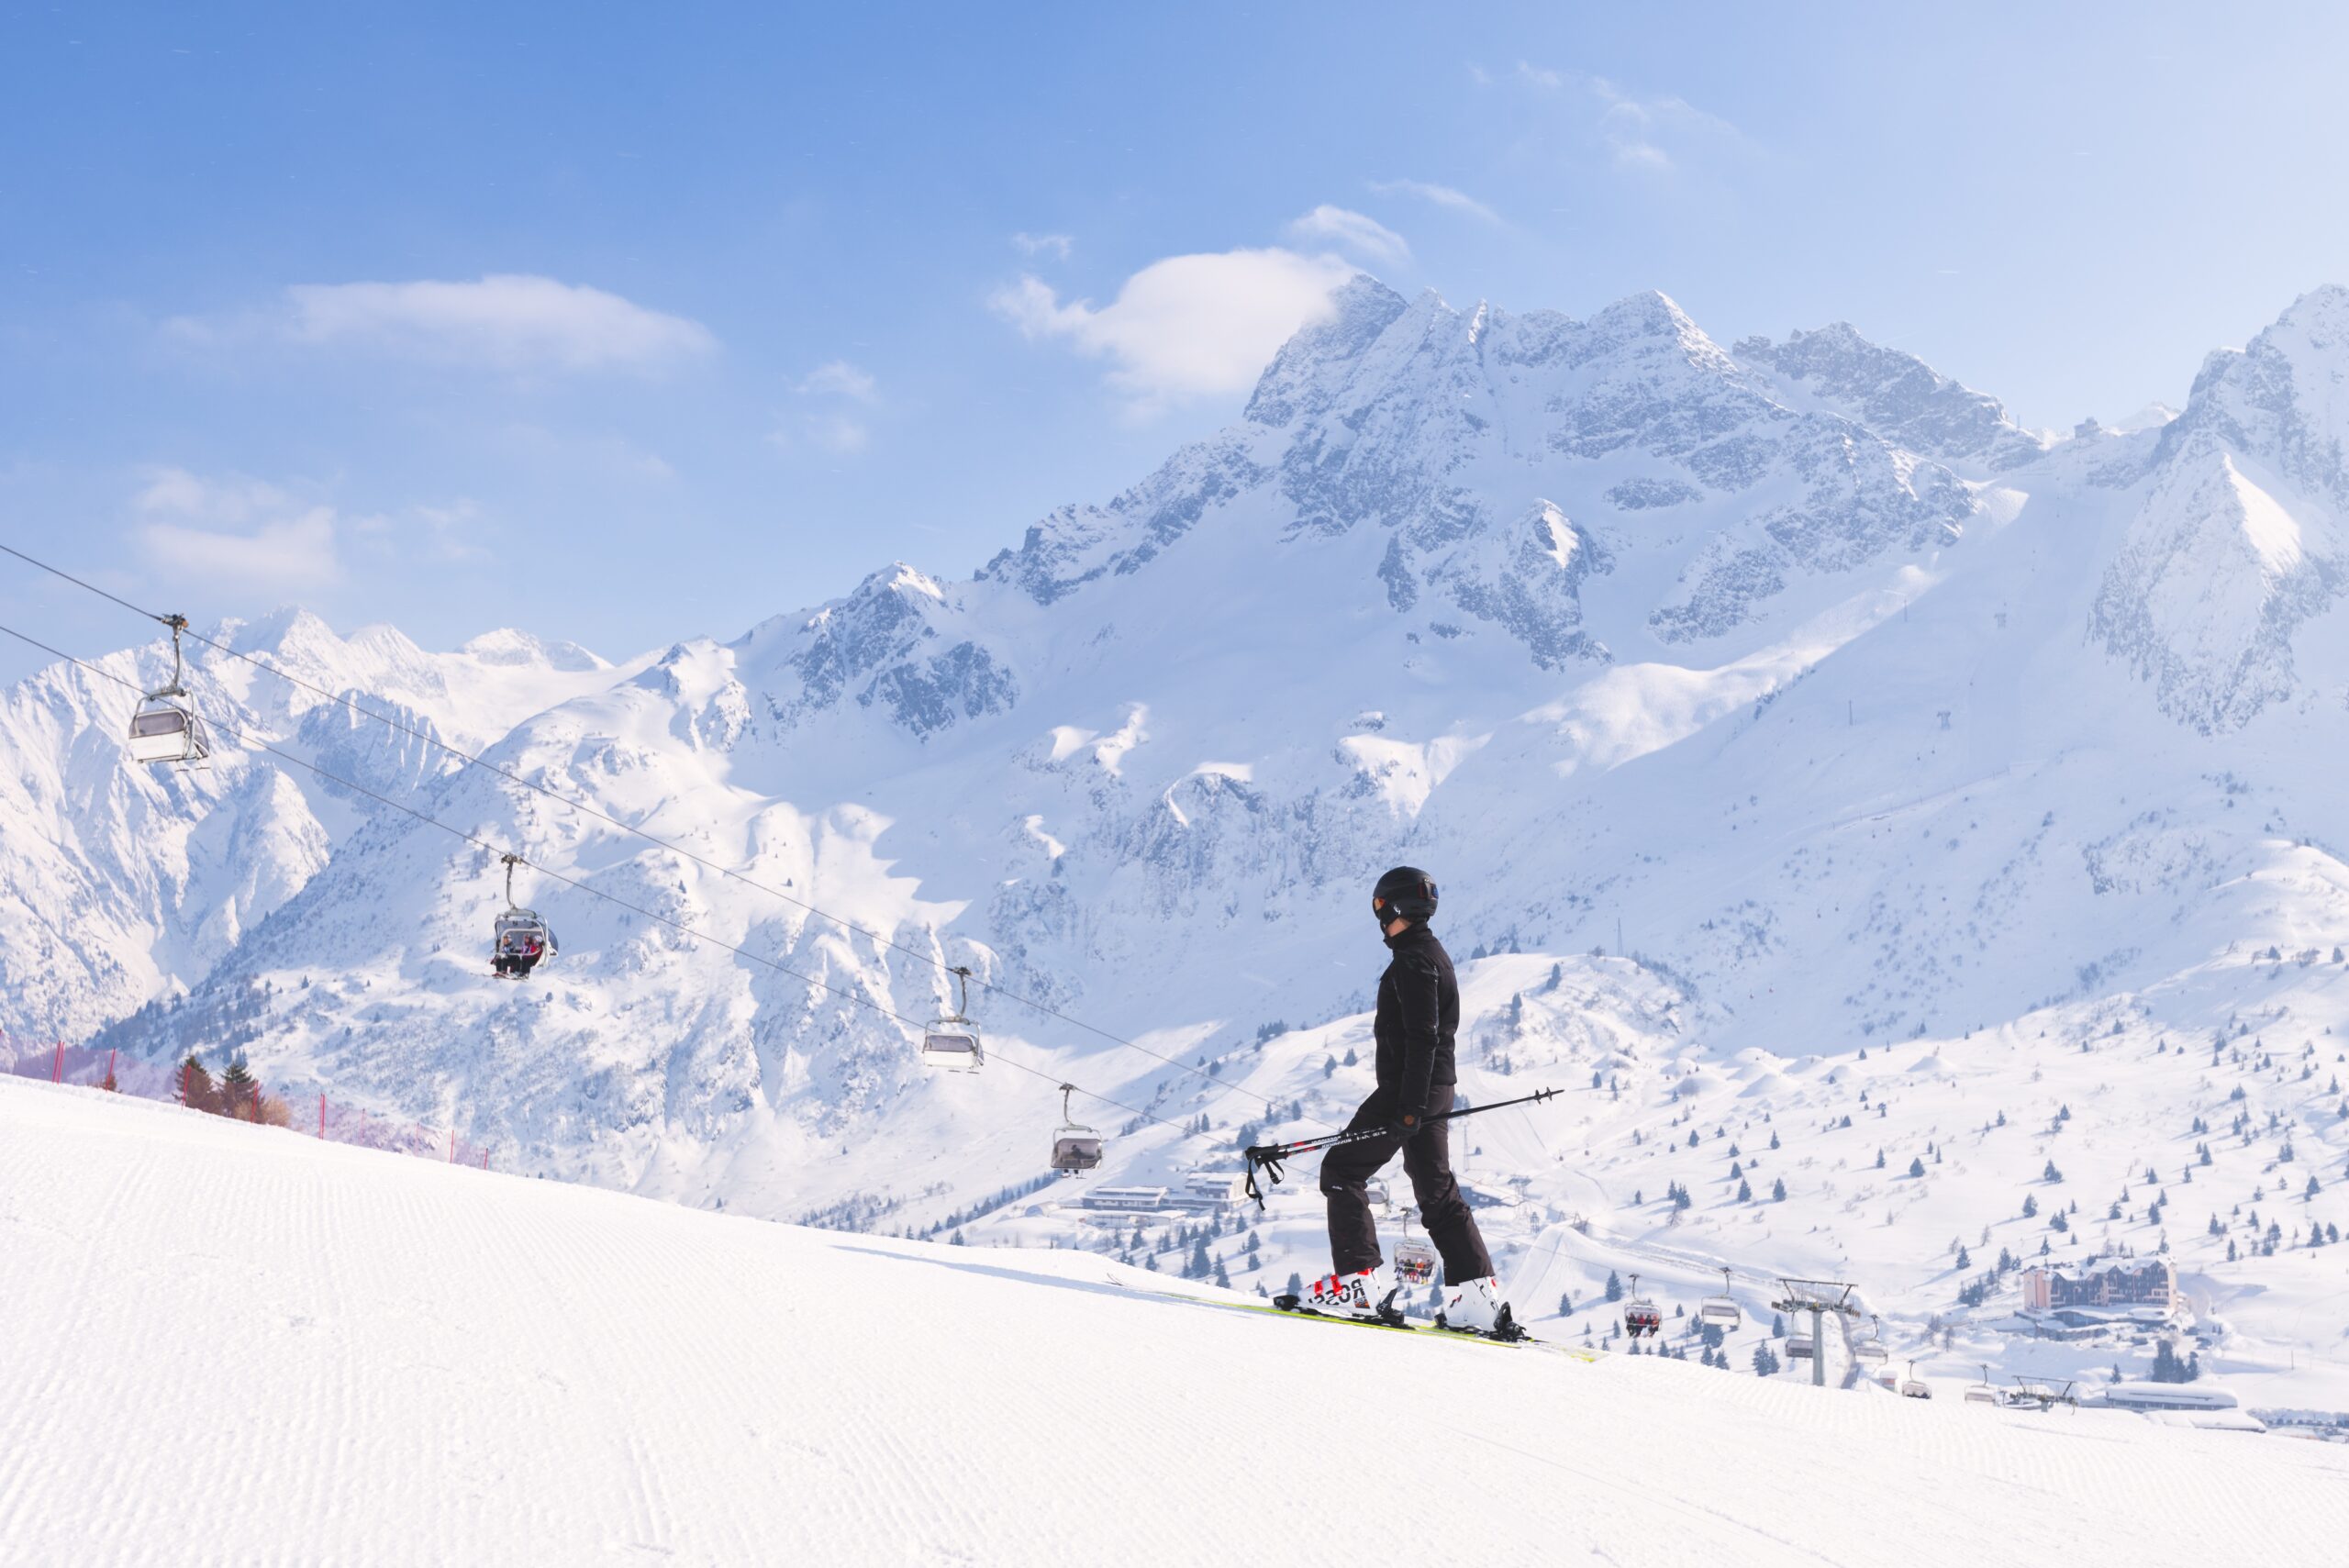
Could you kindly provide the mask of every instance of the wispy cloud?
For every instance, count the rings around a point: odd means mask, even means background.
[[[1409,179],[1368,182],[1368,188],[1375,195],[1409,196],[1446,209],[1464,213],[1488,223],[1499,224],[1502,220],[1497,213],[1486,204],[1456,189],[1444,185]]]
[[[342,578],[336,511],[326,505],[306,505],[274,485],[239,476],[211,481],[180,468],[156,469],[132,505],[143,520],[136,533],[148,559],[170,572],[211,582],[232,583],[270,592],[304,591],[330,585]]]
[[[834,395],[869,406],[878,401],[878,383],[871,373],[844,360],[835,360],[819,366],[798,383],[794,390],[803,395]]]
[[[1408,261],[1410,249],[1403,237],[1361,213],[1323,203],[1292,222],[1287,228],[1290,237],[1306,242],[1319,241],[1353,254],[1392,264]]]
[[[293,285],[270,307],[227,317],[179,317],[166,323],[167,333],[195,345],[270,339],[317,350],[353,349],[425,360],[514,371],[651,371],[708,354],[717,347],[715,337],[698,322],[640,306],[607,291],[536,275],[492,274],[472,282],[428,281]]]
[[[1034,235],[1020,231],[1012,236],[1012,243],[1026,255],[1032,257],[1048,254],[1058,260],[1066,260],[1072,253],[1074,243],[1072,236],[1055,233]]]
[[[1030,275],[993,295],[991,307],[1032,339],[1064,341],[1081,354],[1109,361],[1108,383],[1129,399],[1130,411],[1145,415],[1184,399],[1242,390],[1251,385],[1280,345],[1304,325],[1328,317],[1331,294],[1357,270],[1333,256],[1308,256],[1276,247],[1165,257],[1130,276],[1112,303],[1098,307],[1086,299],[1063,303],[1051,286]]]
[[[1604,106],[1599,128],[1619,170],[1665,172],[1676,167],[1675,148],[1682,153],[1706,147],[1742,147],[1746,141],[1742,132],[1728,120],[1698,108],[1675,95],[1639,98],[1603,78],[1588,78],[1589,90]]]
[[[1712,154],[1750,151],[1753,144],[1734,124],[1672,95],[1642,95],[1601,76],[1543,68],[1520,60],[1516,80],[1543,95],[1583,106],[1582,113],[1595,113],[1595,128],[1614,169],[1630,175],[1669,175],[1687,162]]]
[[[767,439],[770,444],[787,450],[807,443],[842,457],[861,452],[870,445],[873,431],[864,412],[879,407],[882,400],[876,376],[846,360],[834,360],[818,366],[795,384],[792,390],[801,405],[783,415]]]

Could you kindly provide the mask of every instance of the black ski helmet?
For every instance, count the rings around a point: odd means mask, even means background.
[[[1425,872],[1411,866],[1397,866],[1380,876],[1373,890],[1373,914],[1382,928],[1397,917],[1422,922],[1431,918],[1438,907],[1438,891],[1434,880]]]

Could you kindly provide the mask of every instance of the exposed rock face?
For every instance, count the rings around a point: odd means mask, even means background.
[[[2213,352],[2198,377],[2186,411],[2159,428],[2144,497],[2101,582],[2091,620],[2093,635],[2155,687],[2163,711],[2205,733],[2239,728],[2268,705],[2290,698],[2299,687],[2293,639],[2302,625],[2337,603],[2349,581],[2342,520],[2349,515],[2349,473],[2343,449],[2349,433],[2349,290],[2328,286],[2304,296],[2243,350]]]

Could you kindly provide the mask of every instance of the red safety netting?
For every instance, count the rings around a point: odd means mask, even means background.
[[[39,1045],[0,1030],[0,1073],[173,1101],[212,1114],[273,1126],[328,1140],[489,1169],[489,1148],[462,1139],[451,1126],[439,1129],[335,1100],[317,1090],[282,1091],[250,1079],[240,1084],[197,1065],[156,1062],[119,1056],[117,1052],[51,1042]]]

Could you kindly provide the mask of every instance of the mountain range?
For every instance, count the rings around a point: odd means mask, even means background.
[[[1368,1085],[1364,1018],[1380,962],[1365,889],[1392,862],[1430,868],[1467,991],[1465,1093],[1556,1081],[1575,1100],[1463,1139],[1508,1255],[1569,1296],[1609,1269],[1848,1270],[1918,1334],[1955,1322],[1952,1240],[1976,1250],[2063,1154],[2094,1218],[2148,1166],[2187,1168],[2210,1123],[2258,1112],[2229,1202],[2259,1204],[2283,1165],[2338,1176],[2349,1137],[2332,1105],[2349,916],[2349,817],[2333,776],[2348,745],[2349,290],[2310,293],[2243,348],[2210,354],[2183,410],[2054,435],[2020,427],[1998,402],[1842,325],[1721,346],[1660,294],[1576,318],[1407,298],[1361,276],[1276,354],[1239,419],[1104,504],[1063,506],[962,580],[894,562],[833,601],[617,664],[507,631],[434,655],[381,627],[343,637],[299,610],[206,633],[399,722],[395,728],[224,655],[200,651],[190,687],[215,726],[274,745],[370,795],[224,739],[208,772],[134,771],[119,750],[131,693],[62,665],[0,698],[0,1002],[17,1037],[85,1039],[151,1057],[240,1049],[262,1074],[456,1123],[512,1167],[763,1214],[915,1229],[960,1220],[1037,1174],[1061,1098],[1115,1135],[1102,1179],[1149,1183],[1230,1164],[1241,1140],[1338,1121]],[[2145,1213],[2142,1193],[2054,1245],[2178,1249],[2203,1315],[2254,1370],[2319,1338],[2297,1290]],[[521,986],[487,977],[487,929],[504,896],[494,845],[527,857],[516,891],[557,927],[562,956]],[[958,964],[994,1062],[974,1078],[926,1077],[911,1049],[921,1021],[952,1009]],[[1826,1143],[1786,1155],[1787,1208],[1749,1209],[1718,1150],[1799,1128]],[[1003,1239],[1132,1249],[1052,1196],[991,1210]],[[1293,1185],[1261,1224],[1274,1276],[1318,1255],[1313,1201]],[[151,685],[169,655],[152,645],[98,663]]]

